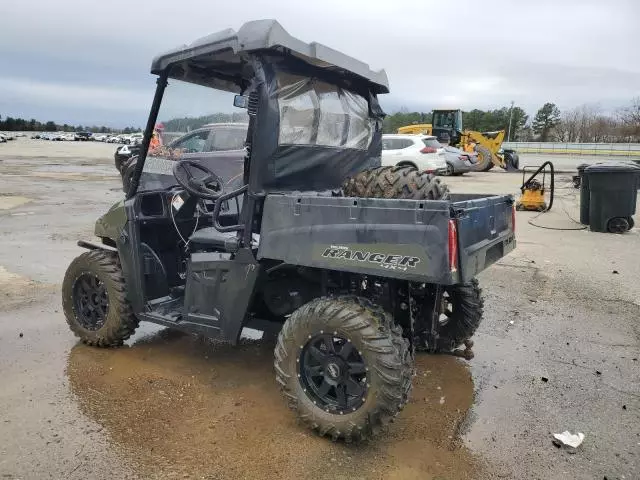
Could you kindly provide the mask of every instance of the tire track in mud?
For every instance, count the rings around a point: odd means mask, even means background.
[[[467,365],[453,357],[420,355],[417,360],[417,373],[410,402],[380,439],[365,445],[349,445],[320,438],[298,424],[280,396],[273,374],[273,344],[252,341],[233,347],[166,330],[120,349],[99,349],[78,345],[70,353],[67,370],[70,386],[83,412],[104,427],[109,437],[128,462],[136,464],[144,478],[194,478],[237,479],[241,478],[390,479],[486,478],[483,464],[465,448],[456,434],[473,400],[473,385]]]

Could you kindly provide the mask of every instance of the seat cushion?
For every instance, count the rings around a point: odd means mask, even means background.
[[[189,243],[200,246],[209,247],[231,253],[238,251],[238,243],[237,232],[220,232],[214,227],[207,227],[197,230],[189,239]]]

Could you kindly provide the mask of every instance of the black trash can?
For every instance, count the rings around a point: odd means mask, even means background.
[[[636,213],[637,190],[640,179],[640,167],[627,162],[607,162],[589,166],[584,171],[584,179],[588,181],[589,195],[589,202],[588,217],[591,231],[602,232],[623,233],[633,227],[634,223],[632,216]],[[581,209],[581,222],[582,220],[582,207]]]
[[[589,204],[590,200],[589,191],[589,184],[587,176],[584,173],[585,169],[591,165],[587,164],[582,164],[577,167],[579,176],[580,194],[580,223],[585,225],[589,225]]]

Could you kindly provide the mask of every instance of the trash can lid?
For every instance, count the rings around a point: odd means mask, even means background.
[[[633,173],[640,174],[640,166],[630,162],[612,161],[610,162],[600,162],[587,167],[585,170],[586,173]]]

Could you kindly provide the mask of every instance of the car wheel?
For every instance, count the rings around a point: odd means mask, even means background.
[[[446,176],[451,176],[455,175],[455,170],[452,164],[448,162],[447,163],[446,171],[442,174]]]

